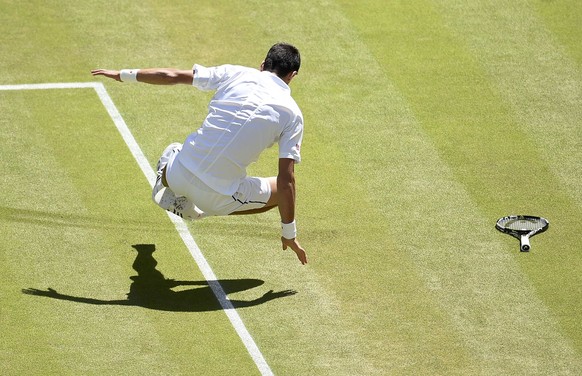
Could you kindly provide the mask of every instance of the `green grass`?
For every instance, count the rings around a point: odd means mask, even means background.
[[[90,69],[232,63],[257,66],[272,43],[283,39],[299,46],[304,64],[291,89],[307,120],[302,163],[297,166],[299,235],[311,262],[303,268],[291,253],[280,250],[277,212],[248,217],[211,218],[188,226],[274,373],[284,375],[488,374],[580,374],[582,369],[582,257],[579,244],[582,211],[581,44],[582,5],[574,1],[412,1],[216,2],[160,1],[131,2],[16,2],[0,0],[3,47],[0,51],[0,84],[94,81]],[[217,374],[254,375],[259,371],[203,281],[201,273],[166,215],[150,202],[148,184],[93,89],[0,92],[0,167],[3,171],[0,210],[3,284],[0,290],[0,374],[36,374]],[[120,84],[102,80],[152,166],[167,143],[183,140],[203,119],[210,94],[187,88]],[[519,254],[517,241],[493,229],[496,218],[513,213],[545,215],[551,223],[549,231],[532,239],[532,252]],[[273,175],[276,169],[276,150],[270,150],[251,170],[252,174]],[[22,289],[51,289],[67,296],[60,299],[24,294]],[[264,302],[260,298],[269,291],[296,290],[297,294]],[[170,289],[159,284],[160,273],[182,283]],[[156,248],[150,258],[134,248],[140,244]]]

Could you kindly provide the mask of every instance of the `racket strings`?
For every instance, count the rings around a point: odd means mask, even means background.
[[[532,231],[539,230],[544,227],[544,223],[540,220],[511,219],[501,224],[504,227],[511,230]]]

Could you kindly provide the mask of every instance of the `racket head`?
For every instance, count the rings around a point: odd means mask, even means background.
[[[510,235],[520,240],[520,249],[522,252],[526,252],[530,250],[529,238],[535,235],[543,232],[547,230],[549,226],[549,221],[542,217],[526,215],[510,215],[499,219],[496,224],[496,229],[502,232]]]
[[[546,231],[549,226],[549,222],[544,218],[536,216],[524,215],[510,215],[499,219],[496,224],[496,227],[499,231],[513,235],[514,234],[518,236],[529,234],[531,236]]]

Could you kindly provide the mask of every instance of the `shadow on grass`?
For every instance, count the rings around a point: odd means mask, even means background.
[[[139,275],[130,277],[132,281],[129,292],[125,300],[105,300],[67,295],[58,292],[51,288],[46,290],[32,289],[22,289],[23,294],[48,297],[56,299],[96,305],[110,305],[135,306],[164,311],[187,312],[199,312],[255,306],[279,298],[294,295],[297,291],[287,290],[277,292],[269,291],[259,298],[247,301],[239,300],[227,300],[226,294],[248,290],[262,285],[264,281],[256,279],[229,279],[214,281],[178,281],[171,279],[166,279],[162,273],[156,269],[157,262],[153,256],[155,245],[151,244],[132,245],[138,254],[132,266]],[[171,290],[179,286],[197,286],[195,288],[178,291]]]

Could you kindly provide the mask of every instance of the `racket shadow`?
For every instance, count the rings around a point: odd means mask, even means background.
[[[211,288],[208,281],[181,281],[167,278],[156,268],[157,262],[153,256],[155,245],[151,244],[139,244],[132,246],[138,253],[132,267],[137,272],[137,276],[130,276],[132,282],[126,299],[116,300],[107,300],[67,295],[50,288],[43,290],[31,288],[23,289],[22,293],[29,295],[40,296],[86,304],[105,305],[134,306],[163,311],[186,312],[199,312],[214,311],[223,309]],[[222,279],[217,281],[222,287],[226,295],[255,288],[264,284],[264,281],[257,279]],[[252,300],[230,300],[234,308],[241,308],[255,306],[276,299],[297,294],[295,290],[285,290],[277,292],[270,290],[262,296]],[[175,291],[175,287],[194,286],[194,288],[188,288]]]

